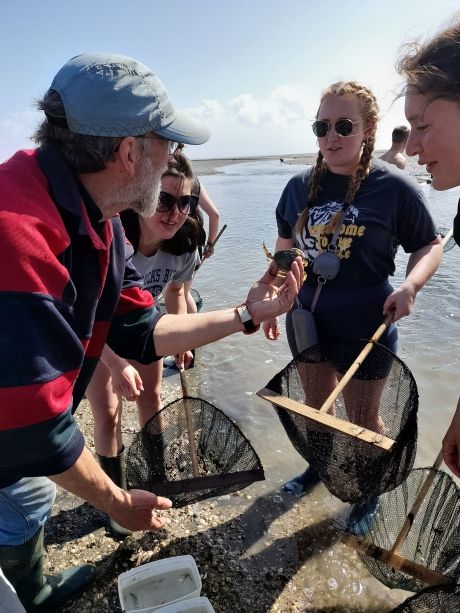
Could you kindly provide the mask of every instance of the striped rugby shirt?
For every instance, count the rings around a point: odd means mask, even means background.
[[[56,147],[49,145],[32,151],[20,151],[0,166],[0,489],[23,477],[57,474],[70,468],[82,453],[84,441],[73,416],[88,384],[106,341],[121,356],[148,363],[156,359],[152,332],[159,315],[151,295],[142,289],[142,278],[131,263],[133,249],[126,240],[119,216],[101,222],[101,213]]]

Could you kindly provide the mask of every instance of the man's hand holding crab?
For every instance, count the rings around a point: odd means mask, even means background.
[[[301,257],[296,256],[290,265],[290,271],[284,270],[285,276],[279,276],[280,267],[274,259],[267,271],[263,276],[251,289],[247,297],[246,302],[250,310],[255,326],[266,320],[273,320],[276,316],[289,310],[303,283],[304,271],[304,266]]]

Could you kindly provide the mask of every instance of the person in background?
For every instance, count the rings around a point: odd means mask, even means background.
[[[426,165],[426,171],[432,175],[431,185],[435,190],[444,191],[460,185],[460,18],[457,14],[452,24],[424,43],[416,43],[410,46],[405,55],[400,58],[398,69],[405,79],[405,115],[411,127],[411,133],[406,146],[408,155],[417,156],[419,165]],[[444,462],[456,476],[460,478],[460,398],[452,421],[442,441]],[[460,246],[460,202],[453,224],[455,241]]]
[[[201,145],[210,135],[202,124],[174,108],[160,80],[147,66],[129,57],[112,54],[84,53],[69,60],[58,72],[38,105],[46,116],[35,134],[36,150],[18,152],[0,166],[0,260],[8,265],[0,266],[0,336],[4,350],[0,352],[0,541],[1,593],[8,589],[3,576],[11,583],[27,611],[48,611],[87,586],[95,572],[90,564],[65,570],[52,578],[43,574],[44,526],[51,513],[57,484],[106,513],[129,530],[146,530],[164,527],[165,519],[156,512],[169,509],[172,501],[141,490],[123,490],[106,475],[89,451],[74,416],[105,345],[122,358],[148,363],[165,354],[183,352],[238,332],[254,333],[263,320],[289,310],[301,282],[300,260],[294,262],[282,286],[275,263],[251,289],[244,304],[222,310],[191,315],[160,315],[149,292],[142,289],[142,279],[132,264],[132,248],[126,241],[118,212],[131,208],[144,218],[153,215],[158,203],[161,177],[178,141]]]
[[[411,312],[417,293],[437,269],[442,255],[442,247],[422,193],[413,181],[391,167],[372,159],[378,116],[378,106],[374,95],[368,88],[354,81],[334,83],[324,91],[313,127],[319,146],[316,164],[292,178],[285,187],[276,210],[278,233],[275,251],[296,247],[302,249],[308,261],[307,278],[300,291],[296,305],[311,311],[315,293],[318,300],[313,314],[319,341],[370,338],[382,321],[385,313],[394,312],[393,322],[397,321]],[[334,252],[340,262],[336,276],[325,283],[319,295],[321,272],[313,273],[315,260],[327,250],[336,231],[337,240]],[[307,493],[320,480],[316,468],[311,467],[284,485],[285,491],[299,495]],[[395,270],[395,256],[399,244],[410,254],[405,281],[395,290],[388,280]],[[378,342],[395,352],[397,348],[397,330],[394,322]],[[322,376],[321,387],[332,391],[337,383],[337,373],[332,366]],[[378,411],[381,386],[374,384],[374,395],[376,414],[368,416],[383,433],[384,425],[379,420]],[[286,332],[293,356],[297,353],[291,313],[286,316]],[[280,336],[278,322],[274,320],[263,323],[266,337],[272,341]]]
[[[163,293],[167,313],[184,315],[187,311],[185,283],[192,278],[197,260],[197,249],[201,227],[195,216],[199,197],[191,194],[194,178],[190,163],[184,155],[179,152],[169,158],[168,167],[161,180],[161,189],[158,206],[151,217],[142,217],[132,209],[121,212],[121,219],[128,239],[134,247],[133,265],[143,277],[143,286],[156,298]],[[123,398],[137,403],[139,422],[141,427],[161,409],[160,399],[163,365],[162,357],[146,365],[133,360],[130,370],[128,362],[118,357],[106,347],[86,392],[94,418],[94,440],[97,457],[102,468],[116,484],[127,489],[124,453],[121,426]],[[192,358],[191,350],[176,356],[178,368],[188,368]],[[125,536],[131,533],[109,517],[110,530],[117,536]]]
[[[402,125],[394,128],[392,134],[392,147],[379,158],[396,166],[401,170],[404,170],[406,165],[406,157],[403,155],[410,132],[406,126]]]

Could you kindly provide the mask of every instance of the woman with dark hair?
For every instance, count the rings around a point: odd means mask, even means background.
[[[295,307],[312,311],[319,341],[369,338],[382,322],[384,314],[394,312],[393,323],[410,313],[417,293],[434,273],[441,259],[442,249],[422,194],[413,182],[391,167],[372,158],[378,117],[378,106],[374,95],[367,87],[353,81],[334,83],[322,95],[313,130],[318,139],[319,151],[315,166],[293,177],[286,186],[276,210],[278,233],[276,251],[293,247],[301,248],[308,261],[308,276],[301,289]],[[385,427],[378,413],[382,388],[377,381],[362,380],[362,385],[367,385],[366,395],[371,399],[359,424],[384,434]],[[307,492],[320,480],[317,471],[311,466],[302,474],[285,484],[284,489],[299,496]],[[399,244],[410,254],[405,281],[395,290],[388,279],[395,272],[395,256]],[[321,364],[319,387],[332,391],[337,384],[339,376],[334,365]],[[291,311],[286,318],[286,332],[293,356],[299,352]],[[397,348],[397,327],[392,323],[379,342],[395,352]],[[353,417],[357,396],[345,388],[344,395],[347,413]],[[263,324],[266,337],[273,340],[280,334],[277,322],[273,320]],[[330,264],[334,255],[335,277],[322,269],[325,259]],[[309,404],[316,405],[316,401],[309,398]]]
[[[194,178],[190,162],[183,154],[178,153],[170,157],[168,167],[161,180],[161,189],[157,209],[151,217],[142,217],[132,210],[122,211],[121,216],[126,235],[136,251],[133,260],[137,270],[144,276],[144,286],[156,299],[163,293],[167,313],[187,314],[186,290],[185,284],[192,279],[197,261],[197,246],[201,240],[202,230],[201,214],[197,210],[198,197],[191,194]],[[122,397],[136,401],[141,428],[161,407],[160,397],[163,363],[162,358],[147,365],[133,361],[129,363],[115,354],[106,346],[87,391],[94,418],[94,437],[96,452],[102,467],[117,484],[126,489],[121,427]],[[188,368],[192,359],[191,350],[176,356],[177,368]],[[126,535],[126,530],[110,520],[112,531],[119,535]]]
[[[413,156],[418,155],[418,163],[426,166],[426,171],[432,175],[431,186],[437,190],[446,190],[460,185],[460,17],[456,17],[454,23],[423,44],[415,43],[407,48],[398,65],[399,71],[406,79],[405,96],[405,112],[412,129],[406,147],[407,154]],[[443,441],[444,461],[456,476],[460,476],[460,399],[452,421]],[[460,204],[453,224],[455,241],[460,245]]]

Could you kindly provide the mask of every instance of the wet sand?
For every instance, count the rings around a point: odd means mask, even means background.
[[[280,163],[291,164],[313,164],[315,160],[316,154],[295,154],[297,155],[281,156],[261,156],[234,158],[208,159],[198,160],[192,160],[193,167],[194,171],[197,176],[203,176],[223,173],[218,169],[221,167],[248,162],[252,162],[266,160],[280,160]]]

